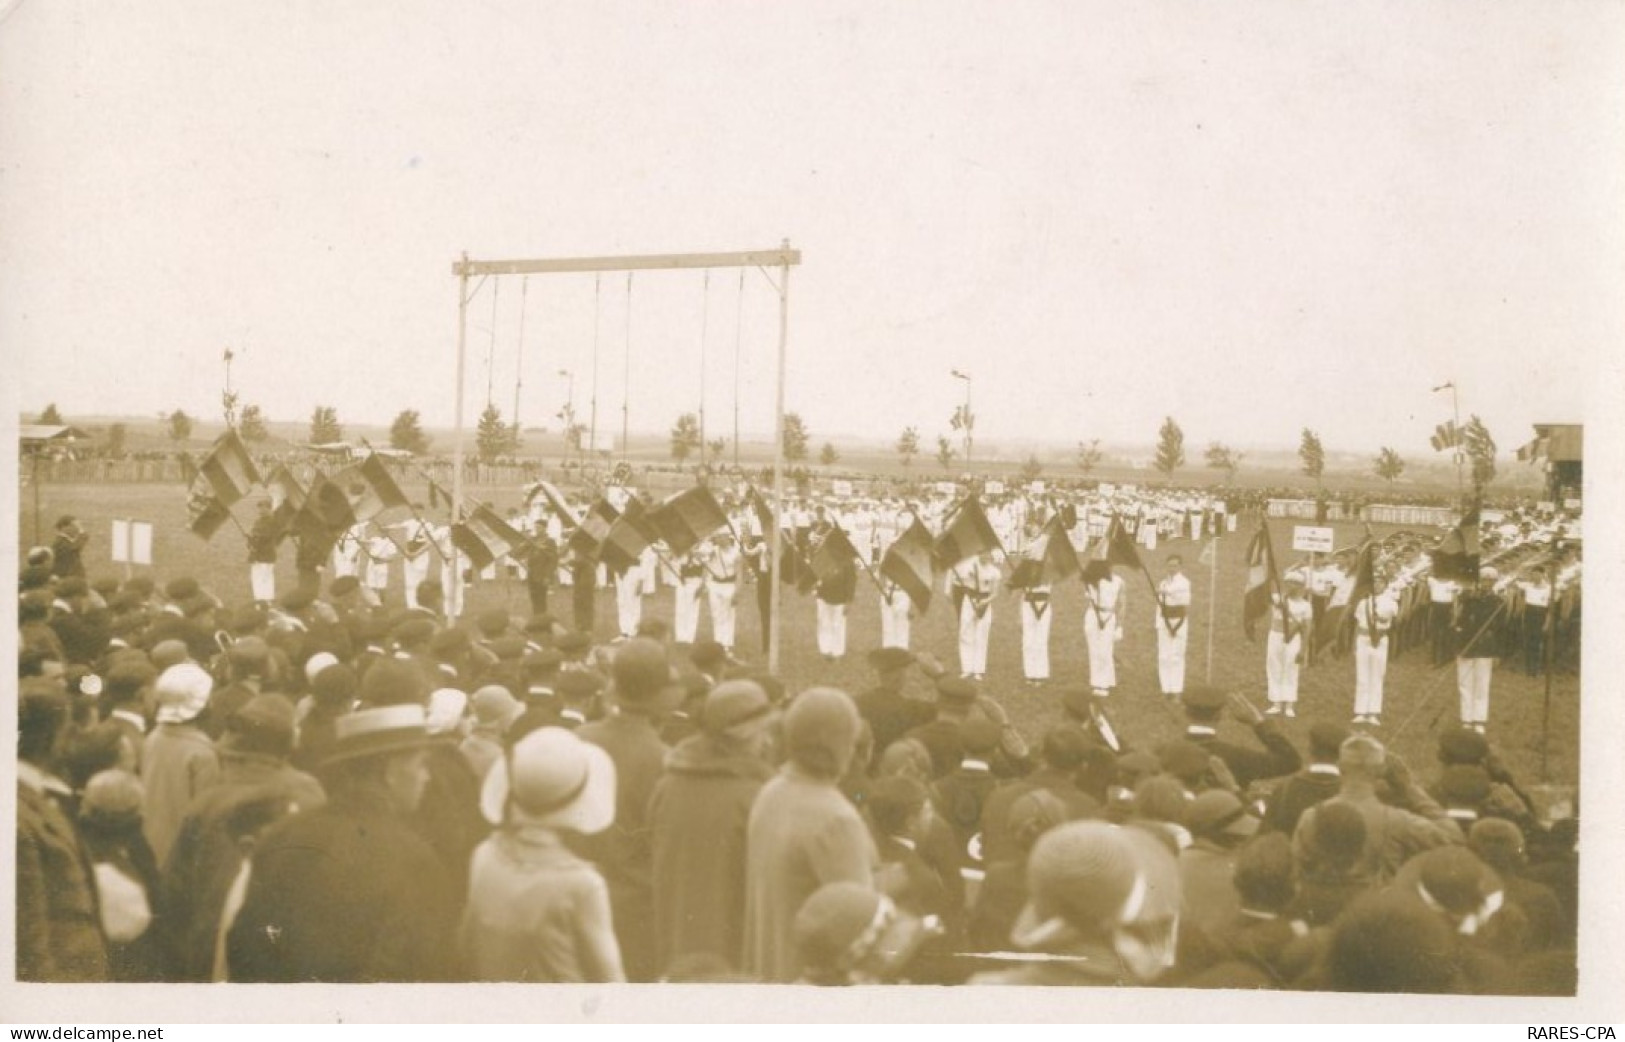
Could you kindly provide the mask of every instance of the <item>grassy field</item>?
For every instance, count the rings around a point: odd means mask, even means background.
[[[111,519],[126,518],[154,522],[154,577],[192,574],[229,603],[248,598],[244,537],[228,524],[207,544],[184,529],[184,490],[178,485],[46,485],[39,489],[40,514],[46,532],[60,514],[78,515],[93,534],[86,556],[92,577],[120,569],[108,561]],[[1553,681],[1546,778],[1542,778],[1544,682],[1500,665],[1495,673],[1489,735],[1520,779],[1569,787],[1579,783],[1579,679],[1561,674]],[[1051,685],[1034,689],[1021,682],[1019,603],[1008,593],[996,600],[986,690],[1004,705],[1025,733],[1035,738],[1060,717],[1056,689],[1088,681],[1082,635],[1083,587],[1073,579],[1055,589]],[[1430,775],[1435,736],[1457,719],[1454,669],[1433,670],[1419,648],[1389,662],[1382,739]],[[1118,646],[1119,685],[1110,709],[1120,731],[1141,745],[1176,737],[1182,722],[1157,693],[1152,597],[1143,577],[1127,576],[1130,589],[1125,639]],[[863,655],[879,645],[878,597],[867,580],[860,579],[859,596],[849,612],[848,657],[834,664],[822,661],[815,650],[813,601],[786,587],[782,674],[793,691],[819,682],[859,691],[872,680]],[[1265,706],[1264,645],[1247,643],[1238,621],[1247,532],[1221,539],[1213,616],[1212,680]],[[1285,725],[1300,742],[1310,724],[1322,719],[1346,722],[1352,712],[1354,664],[1348,659],[1320,663],[1303,674],[1298,718]],[[1184,556],[1194,596],[1188,678],[1198,682],[1207,670],[1210,572],[1196,563],[1197,546],[1179,539],[1142,556],[1155,576],[1169,553]],[[943,596],[913,626],[913,647],[932,652],[950,669],[957,668],[956,628]],[[522,583],[498,581],[477,584],[469,593],[469,611],[503,604],[519,615],[529,611]],[[737,647],[743,657],[752,657],[760,644],[753,590],[742,590]],[[33,533],[34,487],[22,489],[19,531],[26,542]],[[478,488],[473,493],[502,509],[519,502],[520,490]],[[645,615],[671,619],[672,590],[664,588],[646,601]],[[598,633],[614,632],[612,594],[598,597]],[[284,547],[278,583],[293,583],[292,551]],[[1356,541],[1362,525],[1338,525],[1338,546]],[[1290,545],[1290,522],[1274,521],[1275,545]],[[555,614],[568,615],[568,589],[556,595]],[[392,595],[399,604],[398,570]]]

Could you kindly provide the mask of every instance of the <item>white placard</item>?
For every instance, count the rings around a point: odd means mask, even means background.
[[[111,560],[115,563],[130,563],[129,548],[130,524],[127,520],[117,519],[112,521],[111,546]]]
[[[1556,505],[1555,501],[1546,500],[1537,502],[1537,508],[1540,512],[1547,513],[1552,513],[1556,511]]]
[[[853,488],[850,480],[837,479],[832,482],[832,488],[834,495],[842,497],[850,497],[853,493]]]
[[[1041,495],[1047,493],[1047,485],[1045,481],[1041,480],[1034,480],[1029,483],[1028,490],[1030,494]]]
[[[1582,499],[1578,498],[1567,498],[1563,500],[1563,506],[1565,510],[1578,510],[1582,509]]]
[[[935,485],[935,490],[938,494],[947,495],[955,495],[958,491],[958,485],[952,482],[937,482]]]
[[[1293,529],[1292,549],[1299,552],[1326,553],[1333,553],[1335,534],[1331,527],[1295,525]]]
[[[1001,495],[1005,493],[1005,486],[1003,482],[999,480],[990,480],[985,483],[984,488],[985,495]]]
[[[131,548],[130,559],[133,564],[150,567],[153,562],[153,523],[136,521],[130,524]]]

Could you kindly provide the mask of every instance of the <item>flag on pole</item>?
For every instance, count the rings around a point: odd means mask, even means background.
[[[429,509],[434,510],[444,508],[448,510],[452,508],[452,497],[448,492],[431,479],[428,483],[428,497]]]
[[[538,496],[543,498],[547,506],[567,525],[574,526],[580,524],[580,520],[568,504],[559,489],[548,481],[538,481],[527,490],[525,501],[528,507]]]
[[[1433,564],[1433,573],[1439,578],[1469,582],[1476,582],[1480,563],[1479,525],[1480,517],[1479,509],[1475,506],[1468,511],[1455,528],[1445,535],[1434,548],[1429,551]]]
[[[278,514],[287,511],[289,518],[303,506],[306,496],[306,491],[286,465],[279,464],[264,482],[273,512]]]
[[[600,560],[618,576],[637,564],[643,551],[659,537],[642,500],[634,496],[628,499],[626,508],[610,527],[600,551]]]
[[[747,486],[746,498],[754,514],[760,535],[765,539],[770,539],[775,521],[773,511],[759,491],[754,485]]]
[[[824,582],[858,559],[859,553],[842,528],[835,526],[822,538],[813,552],[809,569],[818,582]]]
[[[582,518],[568,540],[568,545],[579,555],[591,558],[597,557],[613,523],[619,516],[619,512],[605,498],[599,498]]]
[[[1339,656],[1351,647],[1357,619],[1355,613],[1359,604],[1375,592],[1375,574],[1374,559],[1378,541],[1368,536],[1358,547],[1352,574],[1339,584],[1329,601],[1315,632],[1315,644],[1317,652],[1330,646]]]
[[[191,532],[206,541],[210,540],[217,531],[230,517],[229,509],[208,490],[206,483],[195,482],[189,494],[188,507],[188,527]]]
[[[465,521],[451,525],[451,540],[456,549],[467,556],[475,569],[483,569],[503,557],[519,554],[531,545],[523,535],[509,525],[489,507],[481,505]]]
[[[879,574],[899,587],[909,596],[918,612],[925,613],[931,600],[934,577],[933,562],[933,542],[930,530],[916,517],[911,525],[891,543],[882,558],[879,568]]]
[[[933,555],[936,567],[944,571],[950,570],[961,562],[991,550],[1001,549],[1001,544],[978,499],[974,495],[964,499],[945,525],[942,533],[935,541]]]
[[[1108,575],[1111,566],[1122,565],[1137,570],[1144,569],[1132,536],[1115,514],[1110,520],[1107,531],[1092,547],[1087,564],[1083,567],[1083,581],[1087,583],[1099,582]]]
[[[1429,440],[1435,452],[1458,447],[1462,444],[1462,435],[1461,430],[1453,420],[1436,426],[1435,432]]]
[[[1262,524],[1247,548],[1247,573],[1243,602],[1243,628],[1248,641],[1254,641],[1258,624],[1267,618],[1271,609],[1271,595],[1278,590],[1278,580],[1272,544],[1267,525]]]
[[[698,485],[667,498],[651,512],[651,520],[674,555],[680,556],[687,553],[700,542],[727,525],[727,516],[708,487]]]
[[[217,498],[228,508],[246,496],[252,487],[261,484],[261,478],[240,436],[234,428],[220,437],[199,468],[199,472],[208,482]]]
[[[306,552],[313,558],[326,558],[345,531],[357,522],[350,501],[344,489],[318,472],[313,478],[303,503],[291,523],[292,534],[300,541],[302,552]]]
[[[410,502],[381,458],[375,453],[370,453],[359,465],[360,476],[370,487],[374,495],[385,510],[396,507],[409,507]]]
[[[1082,571],[1078,556],[1059,518],[1054,516],[1035,539],[1014,569],[1010,581],[1011,588],[1026,589],[1040,585],[1052,585]]]

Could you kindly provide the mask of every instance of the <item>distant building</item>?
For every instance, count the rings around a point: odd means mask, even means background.
[[[90,434],[80,428],[64,425],[21,424],[19,428],[21,456],[25,457],[64,458],[76,458],[77,452],[88,446],[93,440]]]

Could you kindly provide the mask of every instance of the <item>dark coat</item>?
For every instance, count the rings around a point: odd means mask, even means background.
[[[25,783],[17,784],[16,911],[16,975],[18,980],[59,983],[108,981],[110,974],[107,949],[100,926],[94,883],[75,829],[51,797]]]
[[[1199,745],[1211,756],[1217,756],[1224,761],[1240,787],[1244,790],[1255,781],[1291,774],[1302,767],[1302,756],[1274,722],[1267,719],[1253,726],[1253,731],[1264,749],[1235,744],[1211,735],[1187,733],[1185,737]]]
[[[256,850],[246,898],[227,939],[230,979],[245,982],[447,982],[460,977],[454,961],[456,927],[461,898],[436,853],[402,817],[361,800],[347,800],[282,820],[267,833]]]
[[[605,749],[616,766],[616,820],[604,833],[570,842],[571,848],[598,865],[609,887],[614,913],[614,924],[628,982],[651,982],[658,974],[654,937],[651,839],[647,816],[653,791],[663,773],[668,749],[647,717],[622,712],[578,727],[576,735]]]
[[[908,697],[899,691],[876,688],[860,694],[854,700],[860,714],[870,725],[874,738],[873,759],[876,763],[887,747],[914,729],[930,722],[936,716],[932,703]]]
[[[1053,795],[1067,807],[1070,821],[1102,817],[1103,812],[1099,802],[1078,787],[1071,773],[1045,766],[1027,776],[1002,783],[988,795],[981,814],[982,856],[989,864],[1012,857],[1015,852],[1015,838],[1010,831],[1008,817],[1010,810],[1019,798],[1038,789]]]
[[[1299,820],[1306,810],[1338,794],[1341,784],[1341,777],[1335,773],[1312,773],[1306,769],[1284,780],[1268,802],[1262,824],[1262,831],[1278,831],[1290,837],[1295,831]]]
[[[481,783],[453,739],[441,736],[430,744],[427,764],[429,780],[419,807],[409,822],[439,856],[461,903],[474,849],[491,831],[479,808]]]
[[[742,959],[745,888],[746,831],[753,800],[773,771],[765,762],[719,745],[712,737],[702,735],[688,739],[672,750],[649,803],[648,817],[652,851],[652,874],[657,966],[664,973],[677,958],[701,953],[716,954],[737,968]]]

